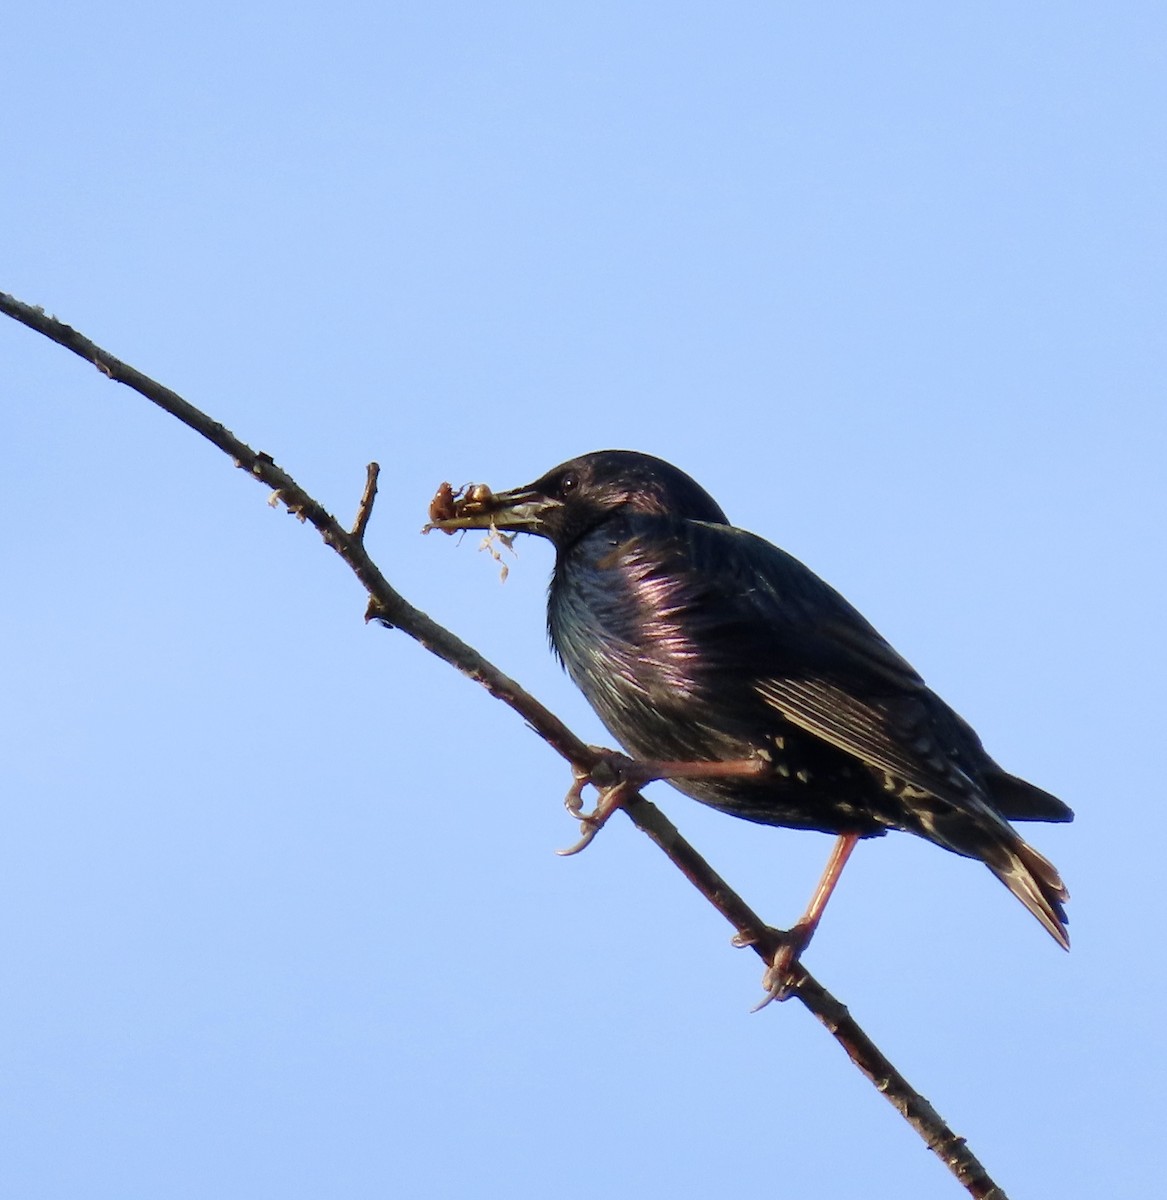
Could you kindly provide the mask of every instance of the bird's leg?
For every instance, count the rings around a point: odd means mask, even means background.
[[[859,834],[847,833],[837,838],[827,865],[805,912],[790,930],[780,932],[780,944],[770,961],[770,965],[763,977],[763,987],[768,994],[755,1010],[764,1007],[772,1001],[785,999],[789,993],[793,969],[812,938],[832,893],[859,838]]]
[[[640,769],[651,773],[644,781],[659,779],[665,780],[723,778],[739,779],[761,776],[770,773],[774,768],[768,757],[759,754],[745,759],[703,762],[638,760],[637,764]]]
[[[634,759],[614,751],[603,750],[601,760],[592,768],[573,767],[573,783],[565,798],[565,806],[581,823],[583,835],[576,844],[557,853],[564,856],[574,855],[587,847],[611,815],[645,784],[659,779],[745,778],[768,773],[773,767],[762,755],[740,760],[695,762]],[[600,793],[592,812],[583,811],[583,789],[590,784],[597,787]]]

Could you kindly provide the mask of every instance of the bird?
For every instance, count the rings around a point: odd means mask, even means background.
[[[478,483],[457,497],[446,484],[431,510],[431,527],[528,533],[550,540],[556,556],[548,594],[548,633],[554,653],[611,734],[642,769],[633,783],[661,777],[698,802],[751,822],[835,834],[837,841],[814,898],[772,966],[766,986],[776,992],[805,947],[852,850],[860,840],[899,830],[986,865],[1065,950],[1069,948],[1065,903],[1069,894],[1053,864],[1021,838],[1011,821],[1072,821],[1074,812],[1059,799],[1005,770],[990,757],[972,727],[927,686],[920,675],[849,602],[791,554],[731,523],[718,503],[689,475],[660,458],[628,450],[604,450],[570,459],[519,488],[497,493]]]

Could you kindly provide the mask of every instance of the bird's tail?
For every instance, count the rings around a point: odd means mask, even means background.
[[[1069,900],[1069,892],[1052,863],[1015,834],[1015,845],[1001,847],[1002,855],[984,859],[988,867],[1023,904],[1027,907],[1064,949],[1068,950],[1070,946],[1064,903]]]
[[[1065,902],[1069,900],[1069,892],[1053,864],[1025,842],[1005,820],[986,805],[980,812],[962,812],[932,813],[921,822],[921,832],[930,839],[959,854],[981,860],[1040,922],[1064,949],[1070,949]]]

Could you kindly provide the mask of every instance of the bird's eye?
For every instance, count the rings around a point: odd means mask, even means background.
[[[568,472],[562,478],[559,485],[559,489],[560,495],[565,497],[579,488],[579,476],[574,472]]]

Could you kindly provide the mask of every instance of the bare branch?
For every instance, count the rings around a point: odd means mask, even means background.
[[[512,708],[528,725],[579,772],[588,772],[604,759],[605,753],[584,743],[538,701],[466,643],[408,603],[386,580],[365,550],[363,539],[374,501],[379,467],[372,463],[351,534],[266,453],[256,451],[177,394],[108,353],[75,330],[38,309],[0,291],[0,310],[96,366],[106,377],[129,386],[220,448],[241,468],[272,490],[271,503],[281,503],[302,521],[311,524],[350,567],[370,596],[366,617],[402,631]],[[852,1018],[848,1010],[798,963],[789,988],[841,1045],[848,1057],[902,1115],[972,1197],[982,1200],[1008,1200],[964,1142],[894,1067]],[[738,942],[754,949],[768,966],[772,959],[776,934],[723,880],[654,804],[637,793],[623,803],[623,810],[734,928]]]

